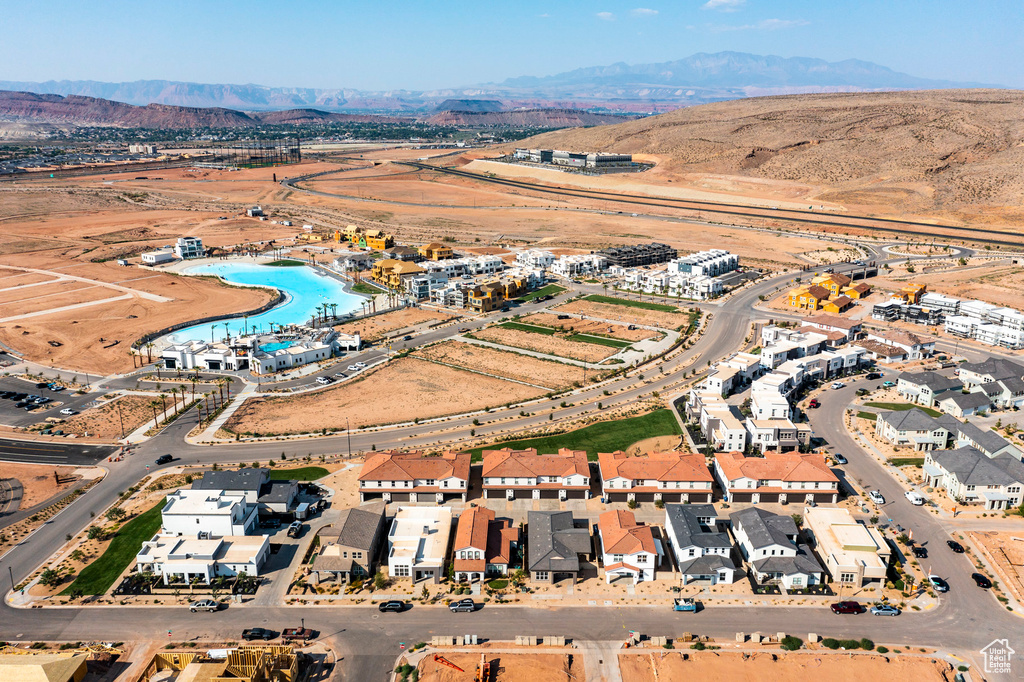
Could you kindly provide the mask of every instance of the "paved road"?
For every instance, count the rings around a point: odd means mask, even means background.
[[[60,442],[32,441],[0,439],[0,461],[17,462],[35,464],[48,464],[78,466],[90,466],[102,461],[119,449],[113,446],[99,445],[88,445]]]

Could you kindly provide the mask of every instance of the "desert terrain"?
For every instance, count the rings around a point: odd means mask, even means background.
[[[153,418],[153,402],[159,404],[159,398],[147,395],[135,395],[127,394],[85,412],[68,418],[56,427],[66,432],[103,440],[115,441],[122,437],[122,419],[125,437]],[[162,415],[162,408],[158,405],[156,409],[157,414]]]
[[[552,309],[558,312],[580,314],[592,317],[629,324],[641,324],[668,329],[678,329],[689,324],[689,316],[679,312],[660,311],[622,305],[597,302],[583,299],[569,302]]]
[[[447,341],[442,343],[425,347],[414,352],[413,356],[468,370],[497,376],[557,391],[565,390],[582,379],[581,368],[574,366],[503,350],[457,341]]]
[[[501,668],[500,674],[495,678],[503,682],[564,682],[568,680],[585,680],[582,656],[578,654],[545,654],[484,652],[493,669]],[[465,671],[460,672],[434,661],[432,656],[425,656],[418,665],[420,682],[470,682],[476,679],[474,673],[480,661],[480,653],[442,652],[442,656]]]
[[[618,353],[621,349],[606,346],[569,340],[563,337],[497,326],[493,326],[473,333],[471,337],[484,341],[559,357],[591,363],[597,363]]]
[[[420,308],[402,308],[404,309],[334,326],[335,329],[344,334],[359,334],[363,342],[373,342],[399,331],[430,322],[441,323],[456,317],[439,311]]]
[[[13,511],[28,509],[45,501],[71,485],[79,478],[74,475],[75,467],[25,464],[6,462],[3,465],[3,473],[0,478],[17,480],[22,485],[22,492],[20,502],[17,509]]]
[[[639,328],[630,330],[628,326],[609,324],[594,320],[575,318],[560,320],[557,315],[549,313],[536,313],[518,320],[524,323],[554,328],[577,333],[601,335],[627,341],[637,341],[662,336],[658,332]]]

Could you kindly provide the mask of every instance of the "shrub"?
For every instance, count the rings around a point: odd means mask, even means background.
[[[826,638],[821,641],[823,647],[834,650],[839,649],[840,643],[838,640],[831,638]]]
[[[969,670],[968,666],[963,665],[959,665],[957,669],[960,672],[966,672]]]
[[[52,569],[46,568],[40,575],[38,582],[44,586],[51,587],[60,584],[62,579],[59,573]]]
[[[638,507],[638,504],[635,499],[630,499],[627,504],[629,509],[634,510]]]
[[[702,642],[699,641],[695,643],[689,647],[694,650],[703,651],[706,647],[706,645]]]
[[[116,522],[121,521],[127,516],[127,512],[123,509],[119,507],[112,507],[107,511],[105,515],[108,520]]]
[[[803,640],[797,637],[790,635],[788,635],[781,640],[781,646],[784,650],[793,651],[800,649],[803,644]]]
[[[872,640],[866,638],[862,638],[859,643],[861,649],[868,651],[874,650],[875,646]]]
[[[857,650],[860,646],[860,642],[857,640],[847,639],[845,640],[841,640],[839,643],[842,648],[848,650]]]

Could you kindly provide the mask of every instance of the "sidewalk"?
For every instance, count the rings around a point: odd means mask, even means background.
[[[215,434],[243,403],[249,397],[257,393],[257,386],[253,384],[247,384],[242,390],[233,397],[231,402],[213,422],[200,434],[194,437],[186,436],[186,441],[193,445],[203,441],[209,442],[216,440]]]

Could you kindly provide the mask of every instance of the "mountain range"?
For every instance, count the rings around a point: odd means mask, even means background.
[[[695,104],[764,95],[822,92],[842,92],[981,87],[977,84],[932,80],[901,73],[869,61],[851,60],[836,62],[800,57],[787,58],[734,52],[700,53],[676,61],[631,65],[623,63],[578,69],[549,76],[525,76],[494,83],[430,90],[365,91],[349,89],[271,87],[252,84],[205,84],[159,80],[112,83],[96,81],[50,81],[44,82],[0,81],[0,89],[44,94],[85,96],[137,105],[161,104],[185,107],[219,107],[249,111],[313,108],[329,112],[421,113],[439,111],[444,100],[497,100],[506,109],[527,108],[598,109],[628,112],[664,111]],[[467,105],[466,110],[481,110]],[[489,102],[485,110],[494,110]]]

